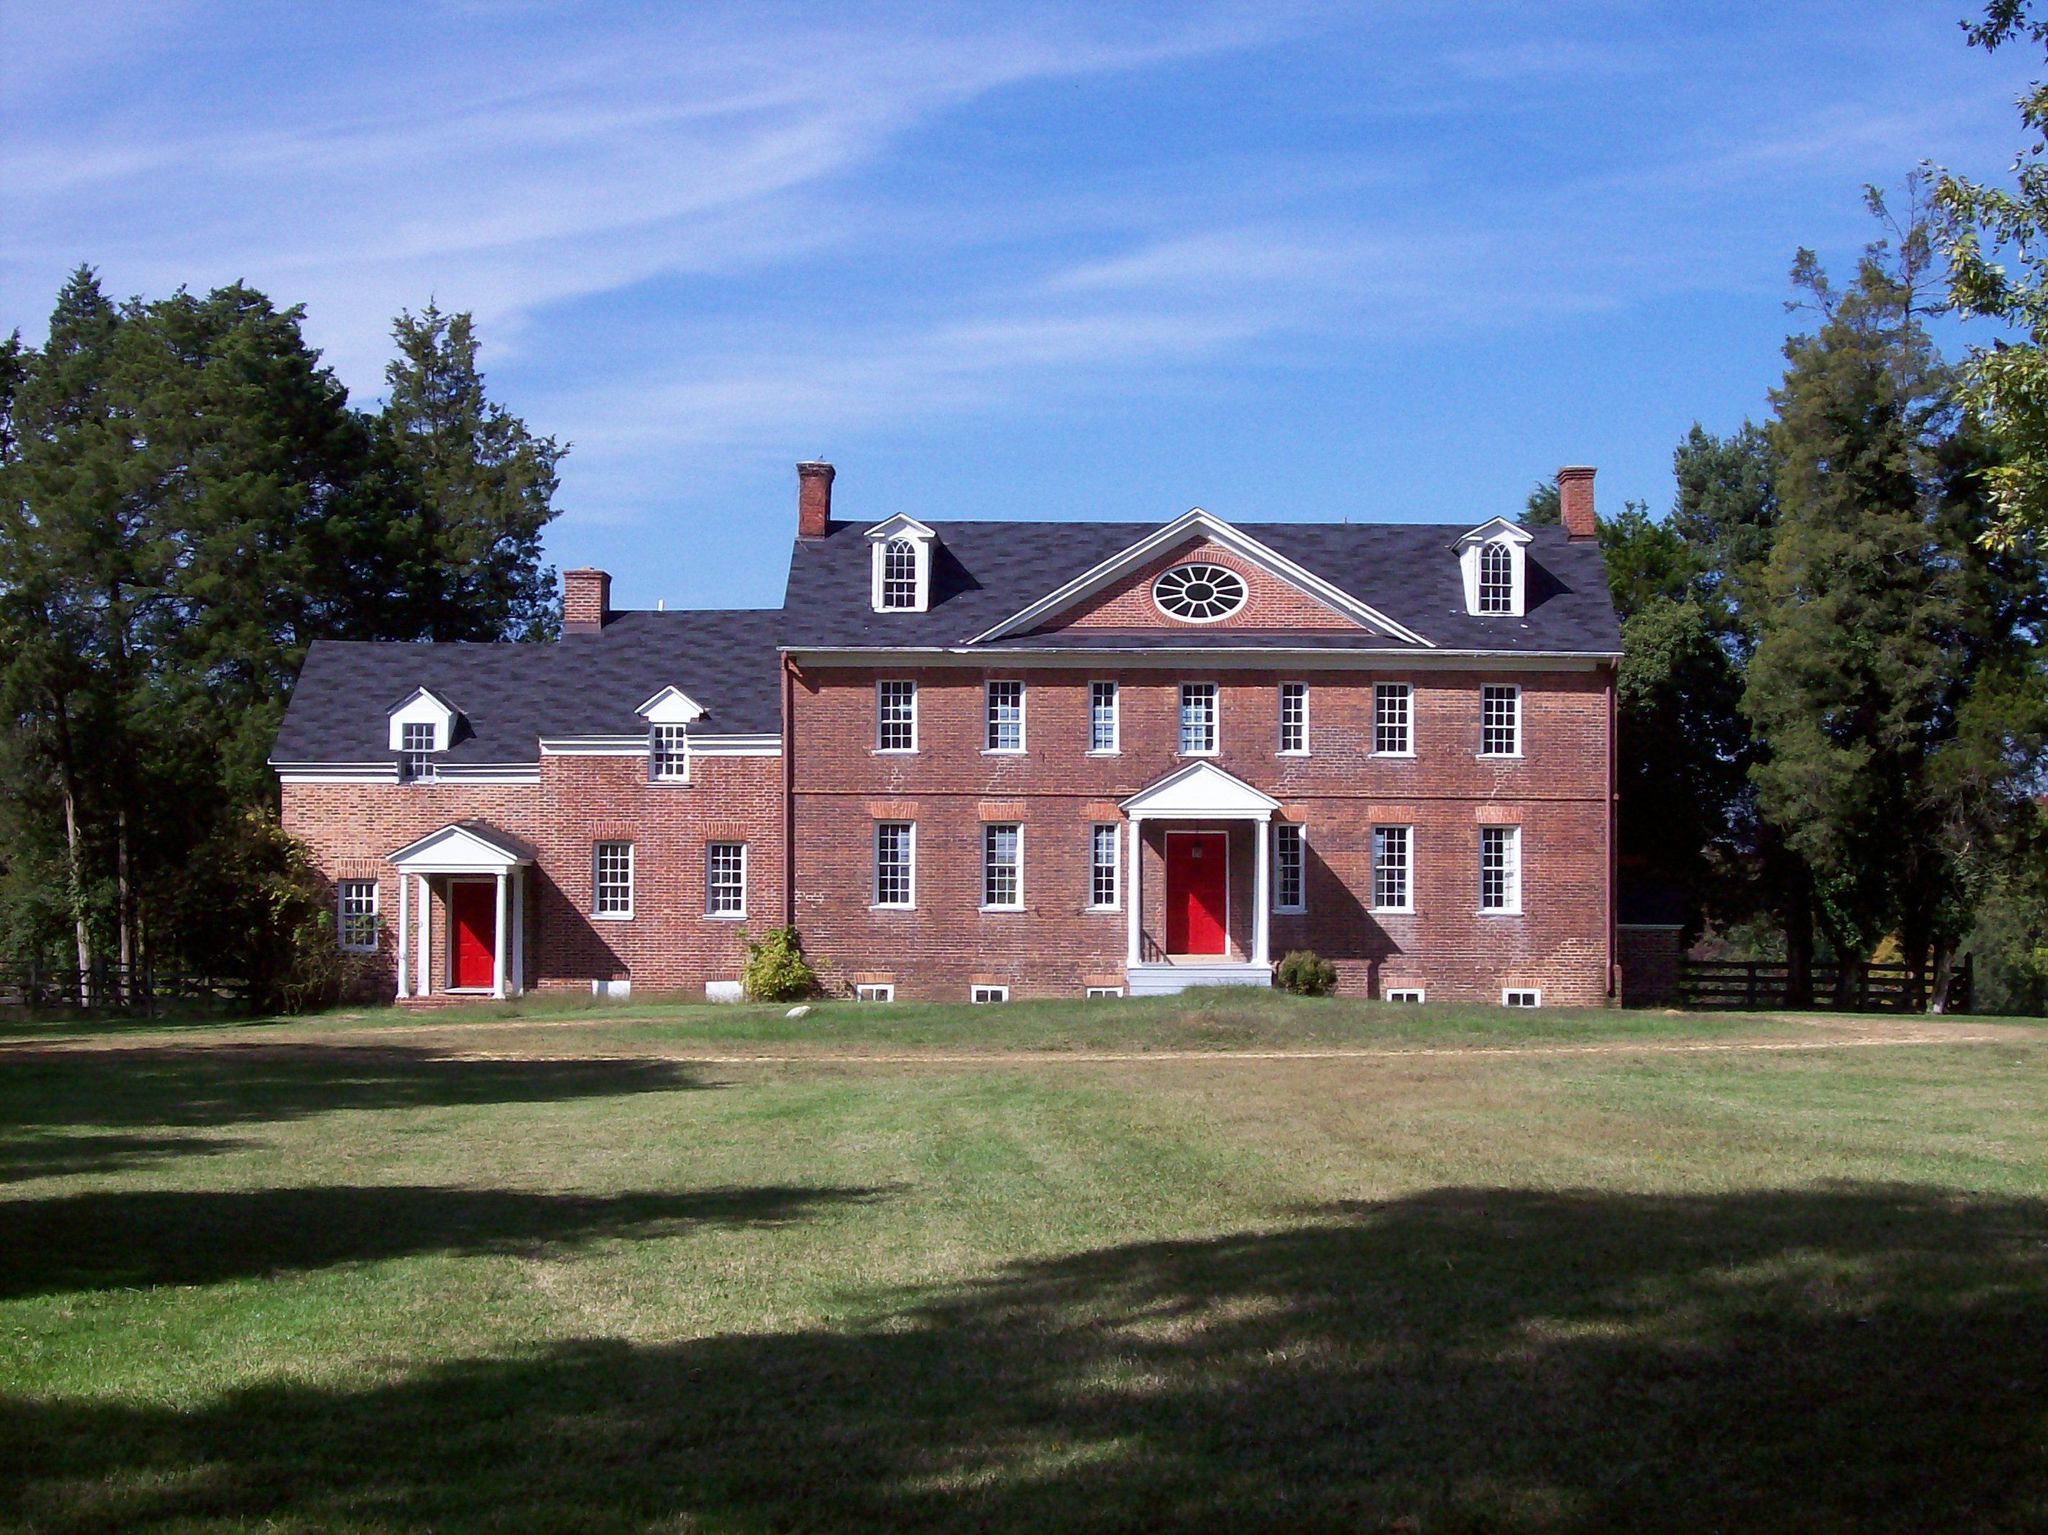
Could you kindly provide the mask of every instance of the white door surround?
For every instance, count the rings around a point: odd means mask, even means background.
[[[437,879],[445,890],[460,877],[491,880],[495,888],[493,983],[487,994],[497,1000],[523,991],[526,871],[534,861],[533,851],[509,835],[473,822],[450,825],[389,855],[398,873],[397,975],[396,1000],[435,995],[431,955],[431,891]],[[452,907],[446,949],[440,968],[444,994],[454,990],[454,936]],[[418,916],[415,935],[411,910],[415,880]]]
[[[1195,985],[1272,985],[1270,954],[1271,819],[1280,802],[1207,761],[1198,761],[1175,771],[1120,803],[1130,825],[1126,971],[1130,996],[1173,993]],[[1252,823],[1256,845],[1251,957],[1246,961],[1204,956],[1182,961],[1148,962],[1143,957],[1143,822],[1148,820],[1194,823]],[[1230,888],[1226,874],[1226,914]]]

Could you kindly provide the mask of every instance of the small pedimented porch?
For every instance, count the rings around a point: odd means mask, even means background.
[[[1280,802],[1206,760],[1197,760],[1120,802],[1128,824],[1128,931],[1126,987],[1130,996],[1172,994],[1197,986],[1235,985],[1270,986],[1271,822]],[[1160,918],[1148,932],[1145,874],[1147,823],[1159,830]],[[1233,922],[1233,905],[1239,898],[1233,864],[1247,852],[1252,864],[1249,924]],[[1231,953],[1233,928],[1249,931],[1244,953]]]
[[[449,825],[388,855],[398,874],[397,971],[396,999],[401,1002],[453,998],[517,996],[524,988],[527,888],[535,851],[516,837],[476,821]],[[447,914],[440,955],[434,954],[432,910],[437,893]]]

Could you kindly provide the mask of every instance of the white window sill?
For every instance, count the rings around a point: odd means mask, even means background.
[[[705,913],[705,920],[726,922],[745,921],[747,917],[745,911],[733,912]]]
[[[984,756],[1022,756],[1027,755],[1026,749],[1022,747],[1013,747],[1009,748],[984,748],[980,754]]]
[[[1083,908],[1084,913],[1093,914],[1111,914],[1121,912],[1122,908],[1120,903],[1108,905],[1091,904]]]
[[[1369,914],[1376,915],[1413,915],[1416,909],[1411,905],[1395,907],[1373,906],[1368,908]]]
[[[1483,918],[1506,917],[1519,917],[1525,914],[1518,906],[1517,908],[1482,908],[1476,914]]]
[[[1296,758],[1308,758],[1311,754],[1309,750],[1305,748],[1292,749],[1286,748],[1281,748],[1276,751],[1276,756]]]
[[[652,786],[661,787],[692,787],[692,781],[686,778],[655,777],[649,779],[648,783]]]
[[[1090,757],[1107,758],[1121,756],[1120,750],[1115,748],[1105,749],[1091,748],[1084,754]]]
[[[1521,760],[1524,754],[1520,752],[1500,753],[1501,752],[1481,752],[1474,754],[1477,760],[1491,760],[1496,761]]]
[[[879,747],[871,749],[871,755],[878,756],[901,756],[914,755],[918,753],[918,747],[895,748]]]
[[[1029,909],[1022,904],[1013,904],[997,905],[983,904],[977,910],[986,913],[1020,913]]]
[[[339,952],[346,954],[373,954],[379,952],[381,946],[377,944],[360,945],[356,944],[342,944],[337,946]]]
[[[1371,758],[1390,760],[1413,760],[1417,754],[1412,748],[1404,751],[1374,751],[1368,754]]]
[[[1293,906],[1277,906],[1273,908],[1273,915],[1306,915],[1306,905],[1295,905]]]
[[[1189,759],[1212,759],[1221,755],[1218,749],[1213,748],[1204,750],[1176,752],[1178,757]]]
[[[868,909],[874,912],[904,912],[913,911],[917,909],[914,903],[871,903]]]
[[[625,912],[591,912],[591,919],[597,921],[625,922],[633,920],[634,912],[629,911]]]

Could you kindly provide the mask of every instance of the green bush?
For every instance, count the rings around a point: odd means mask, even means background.
[[[1338,977],[1335,965],[1321,958],[1312,951],[1290,951],[1281,961],[1277,969],[1277,982],[1282,989],[1303,996],[1325,996],[1334,992]]]
[[[782,926],[767,931],[759,941],[748,940],[742,987],[748,1000],[769,1002],[791,1000],[814,994],[818,985],[817,975],[803,954],[800,937],[795,926]]]

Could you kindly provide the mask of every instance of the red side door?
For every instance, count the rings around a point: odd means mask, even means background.
[[[453,985],[459,988],[489,989],[494,985],[496,900],[494,883],[458,880],[450,885],[450,913],[453,936]]]
[[[1179,955],[1223,955],[1226,951],[1227,873],[1228,849],[1226,832],[1181,833],[1170,832],[1166,838],[1167,952]]]

